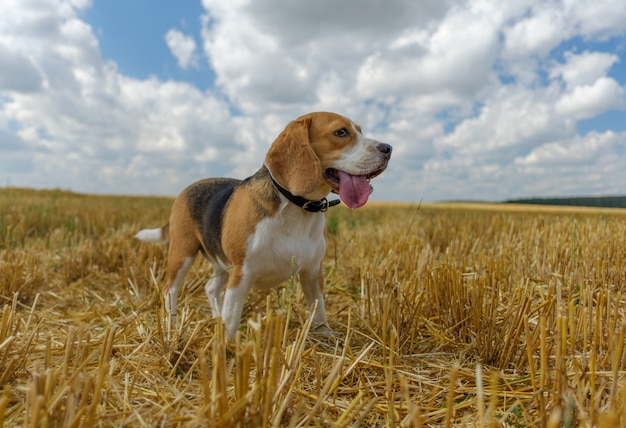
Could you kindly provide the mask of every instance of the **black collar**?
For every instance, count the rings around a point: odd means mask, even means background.
[[[325,212],[328,208],[339,204],[340,200],[339,199],[328,201],[325,197],[317,201],[312,201],[299,196],[294,195],[286,189],[284,188],[270,175],[272,181],[278,190],[291,202],[305,210],[309,212]]]

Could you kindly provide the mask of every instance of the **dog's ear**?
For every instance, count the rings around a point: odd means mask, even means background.
[[[304,197],[308,194],[315,192],[323,180],[320,161],[311,146],[309,133],[312,120],[311,117],[302,117],[289,123],[273,143],[266,156],[265,163],[275,180],[293,194]]]

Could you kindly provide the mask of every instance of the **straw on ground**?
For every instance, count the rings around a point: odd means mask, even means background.
[[[131,238],[138,228],[159,225],[170,209],[171,199],[76,195],[67,192],[2,189],[0,193],[0,293],[3,308],[0,323],[0,426],[404,426],[617,426],[625,424],[626,395],[624,391],[626,315],[626,214],[622,211],[533,209],[484,205],[428,205],[374,204],[355,211],[335,207],[327,213],[326,295],[330,323],[337,335],[333,340],[321,340],[309,334],[308,314],[296,279],[269,294],[251,293],[237,341],[226,342],[220,324],[213,320],[202,287],[211,274],[209,263],[196,263],[188,277],[177,325],[165,325],[159,288],[164,278],[165,246],[142,245]]]

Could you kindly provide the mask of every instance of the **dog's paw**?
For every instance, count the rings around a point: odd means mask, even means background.
[[[327,323],[323,323],[312,328],[309,332],[307,340],[314,344],[319,345],[323,347],[327,347],[332,348],[337,346],[344,342],[341,334],[337,335],[330,327]]]
[[[324,323],[317,326],[315,326],[311,329],[310,333],[317,336],[326,337],[330,337],[334,336],[333,330],[332,330],[327,322]]]

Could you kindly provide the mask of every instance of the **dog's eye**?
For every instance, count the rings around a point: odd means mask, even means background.
[[[334,132],[334,136],[335,135],[338,137],[346,137],[350,135],[347,129],[346,128],[342,128]]]

